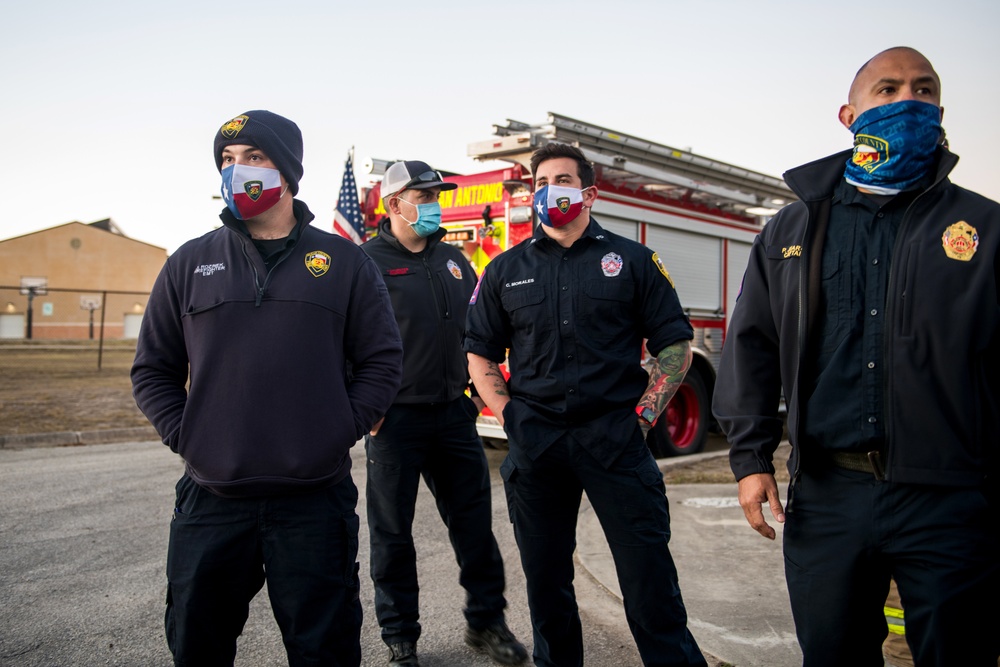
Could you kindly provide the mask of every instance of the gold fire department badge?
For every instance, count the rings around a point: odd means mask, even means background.
[[[962,261],[969,261],[974,255],[978,247],[979,239],[977,230],[964,221],[958,221],[947,228],[942,235],[942,243],[945,253],[949,258]]]
[[[249,118],[247,115],[241,115],[232,119],[223,125],[220,130],[221,135],[229,140],[236,137],[245,125]]]
[[[305,254],[305,266],[314,277],[319,277],[323,275],[329,270],[331,263],[331,258],[327,253],[320,251],[313,251]]]

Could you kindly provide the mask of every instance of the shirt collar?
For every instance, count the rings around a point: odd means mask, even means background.
[[[888,197],[876,195],[868,195],[859,191],[857,187],[846,182],[846,180],[841,180],[835,188],[832,200],[834,204],[853,205],[859,205],[871,211],[876,211],[881,209],[890,210],[899,207],[906,206],[924,190],[927,184],[920,188],[905,191]]]

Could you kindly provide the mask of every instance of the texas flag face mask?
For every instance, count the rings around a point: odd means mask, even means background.
[[[561,227],[575,220],[583,209],[582,190],[575,188],[545,185],[538,189],[534,194],[534,208],[540,222],[545,225],[556,228]]]
[[[221,192],[225,202],[236,218],[244,221],[266,212],[278,202],[283,193],[280,172],[275,169],[235,164],[224,168],[221,172],[222,178]]]

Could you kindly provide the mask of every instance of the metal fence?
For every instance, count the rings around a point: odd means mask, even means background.
[[[88,290],[34,286],[0,286],[0,339],[29,340],[39,339],[60,340],[137,339],[139,325],[148,300],[149,292],[106,290]]]
[[[5,366],[4,357],[10,357],[11,350],[34,350],[66,348],[74,351],[77,358],[83,350],[93,349],[95,366],[100,370],[105,360],[105,354],[130,349],[132,353],[149,296],[148,292],[54,288],[37,286],[0,286],[0,371]]]

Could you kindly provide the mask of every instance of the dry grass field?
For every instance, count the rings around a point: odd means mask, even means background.
[[[70,343],[47,341],[17,341],[0,343],[0,436],[71,431],[85,431],[148,426],[148,422],[138,409],[131,394],[129,372],[135,352],[134,341],[106,341],[99,370],[97,343]],[[663,476],[668,484],[701,483],[735,483],[726,456],[687,463],[676,462]],[[785,464],[789,449],[781,446],[775,456],[778,482],[788,480]]]
[[[0,435],[77,431],[146,426],[148,422],[138,409],[132,397],[129,373],[135,351],[134,341],[106,341],[99,370],[97,343],[63,343],[56,341],[18,341],[0,343]]]

